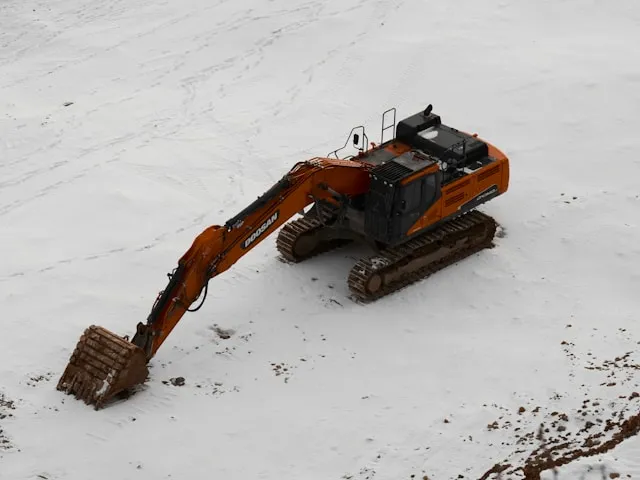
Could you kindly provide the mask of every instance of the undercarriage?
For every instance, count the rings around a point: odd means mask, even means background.
[[[442,269],[486,248],[491,248],[497,226],[492,217],[475,210],[437,225],[436,227],[418,235],[399,245],[379,248],[374,255],[360,259],[352,268],[348,276],[348,285],[354,300],[361,302],[369,302],[388,295],[425,278]],[[297,263],[347,244],[359,237],[348,231],[337,218],[338,211],[322,205],[322,208],[310,210],[305,216],[288,223],[279,232],[277,240],[277,249],[286,260]]]

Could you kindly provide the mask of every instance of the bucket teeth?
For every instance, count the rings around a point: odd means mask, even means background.
[[[82,400],[88,405],[93,404],[96,410],[102,407],[106,401],[123,391],[143,382],[149,373],[146,364],[146,357],[142,349],[122,338],[99,326],[91,326],[85,330],[78,343],[63,374],[58,382],[57,389],[68,394],[73,394],[77,400]]]

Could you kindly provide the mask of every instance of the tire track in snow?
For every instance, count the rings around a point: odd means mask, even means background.
[[[60,188],[83,178],[97,168],[102,166],[119,160],[119,155],[124,150],[124,146],[120,151],[116,152],[112,158],[92,164],[76,173],[38,189],[36,193],[0,206],[0,216],[3,216],[38,199],[45,197]],[[111,140],[105,143],[99,144],[84,150],[75,160],[79,160],[91,154],[126,142],[137,137],[136,133],[129,133]],[[57,166],[49,167],[44,167],[33,173],[25,180],[36,177],[43,173],[49,173],[56,169],[69,164],[72,160],[62,160]],[[23,181],[18,181],[14,186],[20,185]]]
[[[79,262],[86,262],[103,259],[118,254],[142,252],[155,248],[168,238],[179,234],[186,230],[202,223],[206,215],[202,214],[194,218],[189,224],[163,233],[155,237],[148,243],[127,247],[120,247],[79,257],[71,257],[56,261],[56,262],[43,267],[14,272],[6,276],[0,277],[0,282],[10,281],[18,278],[40,273],[44,273]],[[180,255],[177,252],[176,262]]]
[[[87,62],[114,50],[120,49],[132,41],[139,40],[147,36],[153,35],[167,28],[188,20],[194,14],[188,13],[163,23],[158,24],[150,28],[118,42],[111,46],[106,47],[90,53],[86,53],[80,57],[65,63],[60,64],[43,73],[37,74],[33,74],[28,80],[40,79],[61,71]],[[23,83],[26,79],[17,79],[4,85],[6,87],[14,87]]]

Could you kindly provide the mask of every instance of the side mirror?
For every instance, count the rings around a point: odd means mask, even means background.
[[[356,148],[358,146],[359,142],[360,139],[359,134],[355,133],[353,137],[353,144]]]

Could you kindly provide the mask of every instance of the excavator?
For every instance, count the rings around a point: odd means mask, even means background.
[[[509,180],[509,161],[503,152],[477,135],[464,132],[443,123],[430,106],[396,123],[396,108],[383,112],[380,143],[369,142],[364,126],[353,127],[343,146],[325,156],[299,162],[263,194],[223,225],[209,226],[198,235],[170,273],[168,284],[157,296],[145,323],[139,321],[133,338],[119,336],[100,326],[92,325],[83,332],[57,385],[57,389],[99,409],[115,397],[127,396],[133,387],[145,382],[149,373],[147,365],[186,312],[194,312],[201,308],[207,294],[209,281],[227,270],[280,227],[275,246],[285,262],[298,263],[352,242],[362,242],[370,247],[372,254],[359,259],[349,272],[347,282],[352,300],[364,304],[379,299],[428,277],[438,271],[486,248],[492,248],[498,222],[476,208],[507,191]],[[338,154],[351,143],[353,153],[342,157]],[[384,140],[385,133],[390,130],[390,139]]]

